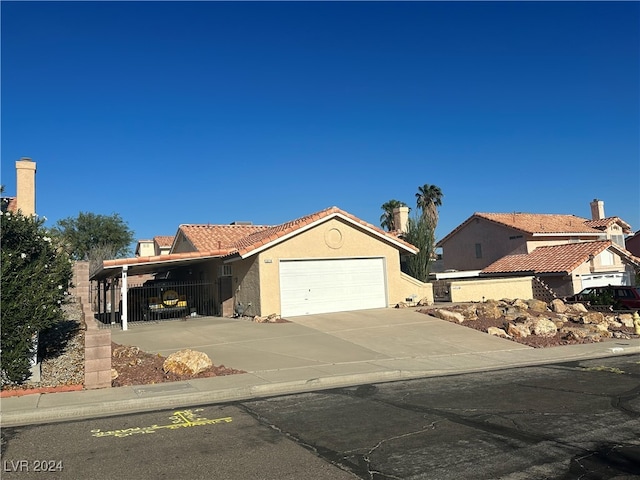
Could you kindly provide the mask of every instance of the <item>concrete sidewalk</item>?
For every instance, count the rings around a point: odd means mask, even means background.
[[[128,331],[112,330],[112,340],[120,344],[137,346],[145,351],[165,356],[187,347],[207,353],[214,364],[247,371],[243,374],[168,383],[49,394],[35,394],[1,399],[1,426],[10,426],[88,418],[161,409],[170,409],[373,383],[438,376],[640,353],[640,339],[607,341],[593,344],[536,349],[421,314],[412,309],[378,309],[374,310],[294,317],[291,323],[260,324],[245,320],[210,317],[132,325]]]

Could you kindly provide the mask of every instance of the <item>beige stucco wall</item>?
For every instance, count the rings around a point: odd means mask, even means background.
[[[478,218],[473,220],[443,244],[443,259],[444,269],[469,270],[480,270],[506,255],[527,253],[526,238],[522,237],[520,233],[512,229],[489,222],[483,219]],[[476,243],[481,245],[482,254],[481,258],[476,258]],[[518,238],[509,238],[521,236]]]
[[[174,249],[172,253],[183,253],[192,252],[196,250],[191,243],[187,241],[183,234],[179,232],[176,239],[176,243]]]
[[[401,278],[399,253],[396,247],[339,218],[333,218],[314,227],[299,233],[260,253],[243,261],[233,262],[233,268],[245,274],[238,274],[239,283],[238,298],[252,303],[251,314],[264,315],[281,314],[279,274],[279,260],[284,259],[297,259],[308,258],[321,259],[379,257],[385,258],[387,278],[387,305],[394,305],[402,301],[411,294],[432,298],[429,285],[412,283],[406,278]]]
[[[433,286],[431,283],[424,283],[402,272],[401,271],[398,285],[398,289],[400,293],[400,299],[398,303],[401,301],[408,302],[416,302],[420,301],[430,305],[434,303]],[[391,304],[392,307],[395,304]]]
[[[260,281],[260,275],[259,260],[256,256],[244,260],[231,263],[235,304],[241,303],[245,306],[250,306],[245,312],[246,315],[262,315],[261,310]]]
[[[140,241],[138,245],[138,255],[141,257],[147,257],[154,256],[155,254],[155,250],[154,243],[151,241]]]
[[[529,299],[533,298],[532,281],[533,277],[519,277],[499,279],[490,279],[459,281],[452,281],[450,289],[452,302],[480,302],[484,300],[494,299],[496,300],[505,298],[514,299],[518,298],[523,299]]]

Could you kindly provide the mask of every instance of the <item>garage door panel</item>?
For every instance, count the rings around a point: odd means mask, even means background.
[[[280,283],[282,315],[300,315],[372,308],[386,308],[386,278],[383,258],[356,259],[280,261]]]

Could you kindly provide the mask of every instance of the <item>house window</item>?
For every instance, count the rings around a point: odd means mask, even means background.
[[[482,251],[481,244],[477,243],[475,245],[475,254],[478,259],[482,258]]]
[[[231,265],[221,265],[218,270],[218,277],[222,277],[231,276],[232,274],[232,270]]]

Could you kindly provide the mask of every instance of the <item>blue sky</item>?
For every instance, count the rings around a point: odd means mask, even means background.
[[[382,203],[394,198],[414,206],[416,189],[425,183],[439,186],[444,194],[437,234],[439,240],[475,212],[559,213],[590,217],[589,201],[603,199],[607,216],[618,216],[640,230],[640,4],[636,2],[179,2],[1,2],[2,183],[8,195],[15,194],[15,160],[27,156],[37,162],[37,210],[52,225],[60,219],[86,212],[121,215],[139,238],[174,234],[181,223],[226,223],[251,220],[256,224],[279,224],[335,205],[378,226]]]

